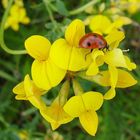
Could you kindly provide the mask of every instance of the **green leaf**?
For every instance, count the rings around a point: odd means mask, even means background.
[[[15,82],[16,80],[16,78],[15,78],[9,74],[1,70],[0,71],[0,77],[1,77],[9,81]]]
[[[60,1],[62,0],[57,0],[56,3],[57,12],[62,15],[67,16],[68,16],[68,10],[67,10],[65,5],[64,2]]]

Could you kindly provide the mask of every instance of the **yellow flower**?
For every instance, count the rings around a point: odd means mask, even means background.
[[[108,14],[108,16],[111,20],[115,22],[115,24],[118,24],[119,22],[120,27],[124,25],[127,25],[132,23],[132,21],[129,17],[125,16],[124,11],[122,11],[122,10],[119,6],[119,0],[117,4],[116,0],[114,4],[112,3],[110,8],[109,8],[104,11],[106,14],[107,16]]]
[[[24,6],[24,4],[23,0],[15,0],[15,4],[19,6]]]
[[[10,27],[15,31],[18,31],[19,29],[19,23],[25,24],[29,24],[30,22],[29,16],[28,18],[27,15],[26,10],[23,6],[23,2],[20,0],[16,0],[14,4],[12,6],[10,10],[10,13],[7,19],[5,26],[6,29]],[[3,1],[3,5],[6,9],[7,5],[7,2],[5,1]]]
[[[124,56],[123,55],[121,50],[119,49],[115,49],[113,50],[109,52],[108,52],[102,56],[100,57],[103,57],[104,61],[104,62],[108,64],[109,74],[110,85],[111,87],[109,91],[105,94],[104,99],[113,99],[111,98],[115,97],[116,93],[115,91],[115,87],[117,87],[118,75],[118,69],[115,67],[123,67],[128,69],[129,70],[135,69],[136,67],[136,65],[130,61],[128,57]],[[94,60],[92,64],[90,66],[86,74],[88,75],[92,73],[92,75],[97,75],[95,74],[100,73],[99,70],[98,65],[96,63],[97,59],[96,61]],[[133,84],[132,85],[137,83],[135,81],[135,79],[134,81],[131,77],[132,80],[131,80]],[[129,75],[125,74],[124,77],[125,75],[129,77]],[[129,86],[131,86],[131,81],[130,84]],[[100,60],[99,57],[98,60]],[[99,51],[98,54],[100,53]],[[125,79],[127,79],[126,77]]]
[[[106,38],[107,42],[109,46],[109,50],[104,52],[100,50],[96,49],[95,48],[92,52],[92,58],[93,60],[91,64],[90,64],[88,69],[86,73],[87,75],[91,76],[95,75],[99,73],[99,66],[103,65],[105,61],[106,64],[108,64],[108,67],[110,74],[111,89],[105,94],[104,98],[107,99],[112,99],[116,94],[115,89],[117,81],[118,74],[117,67],[127,68],[128,70],[132,70],[136,68],[136,65],[130,61],[128,57],[124,55],[121,49],[117,48],[120,42],[124,37],[124,36],[123,32],[115,30],[116,31],[112,31]]]
[[[52,106],[45,108],[47,109],[41,110],[40,111],[41,115],[49,122],[50,122],[51,126],[53,130],[57,129],[61,124],[64,124],[69,122],[72,121],[73,118],[66,113],[63,109],[63,105],[62,107],[59,102],[59,98],[56,98],[52,104],[50,105]]]
[[[67,28],[65,34],[65,39],[61,39],[63,38],[57,40],[53,43],[51,48],[50,55],[51,59],[53,60],[56,65],[66,70],[75,71],[81,70],[87,66],[87,61],[85,59],[85,55],[91,50],[80,48],[79,47],[79,40],[80,40],[83,35],[84,37],[85,31],[85,27],[82,21],[77,19],[70,23],[70,24]]]
[[[131,75],[130,73],[126,71],[121,69],[117,69],[118,73],[117,81],[116,86],[116,88],[125,88],[135,85],[137,82]],[[90,81],[96,82],[98,84],[102,86],[111,86],[111,82],[110,77],[111,76],[110,71],[106,70],[104,71],[100,71],[100,73],[94,76],[88,76],[83,73],[80,74],[81,77],[86,79]]]
[[[27,100],[33,105],[37,108],[44,108],[42,109],[46,108],[46,106],[44,102],[43,101],[40,96],[44,94],[45,92],[45,91],[37,87],[34,83],[30,78],[29,75],[26,75],[23,82],[20,83],[13,88],[13,91],[16,95],[15,99],[16,98],[18,100]]]
[[[127,10],[130,14],[134,14],[135,13],[139,10],[140,10],[140,0],[121,0],[119,4],[119,7],[124,10]]]
[[[112,99],[116,93],[115,88],[120,87],[122,88],[131,86],[136,84],[136,80],[127,72],[118,68],[126,69],[130,71],[136,68],[135,63],[131,62],[129,58],[123,54],[123,52],[121,49],[117,48],[119,44],[125,37],[123,32],[116,29],[123,23],[118,21],[115,23],[111,23],[108,19],[104,18],[105,24],[107,28],[105,32],[105,26],[101,27],[96,26],[98,30],[103,33],[110,33],[104,38],[107,42],[109,49],[105,48],[103,50],[97,49],[93,49],[91,52],[91,49],[80,48],[79,43],[80,39],[85,35],[85,27],[82,21],[77,19],[72,22],[67,28],[65,34],[65,39],[61,38],[56,40],[52,45],[48,39],[42,36],[34,35],[25,40],[25,47],[29,55],[35,59],[32,65],[31,71],[33,82],[28,75],[26,75],[24,81],[18,84],[13,90],[16,95],[16,99],[21,100],[28,100],[37,108],[38,108],[42,116],[50,123],[53,130],[57,129],[61,125],[67,123],[71,121],[76,117],[78,117],[82,126],[90,135],[94,136],[96,133],[98,125],[98,116],[96,112],[101,107],[103,103],[103,99]],[[80,76],[85,79],[93,81],[103,86],[108,86],[111,88],[105,93],[104,97],[101,93],[92,91],[84,92],[82,88],[79,83],[75,80],[76,76]],[[47,106],[41,97],[45,93],[44,90],[47,91],[53,87],[57,86],[63,79],[66,80],[63,84],[57,96],[51,104]],[[76,96],[71,97],[67,102],[70,85],[70,81],[72,81],[73,90]],[[108,66],[108,70],[104,71],[100,71],[99,67],[103,65],[105,62]],[[84,71],[85,75],[78,74],[83,73]]]
[[[15,0],[14,3],[19,6],[24,6],[23,0]],[[8,1],[10,0],[2,0],[2,4],[4,8],[7,8],[8,4]]]
[[[131,22],[131,20],[125,17],[119,16],[116,18],[115,18],[113,22],[106,16],[102,15],[97,15],[90,17],[90,19],[89,26],[92,32],[96,32],[102,34],[108,34],[113,30],[120,29],[123,25],[130,24]]]
[[[85,93],[84,92],[81,86],[78,81],[77,81],[73,79],[73,89],[76,96],[70,98],[64,106],[65,113],[66,111],[71,117],[76,118],[74,117],[79,117],[80,122],[83,127],[90,135],[94,136],[97,130],[98,124],[98,117],[96,111],[102,106],[103,102],[103,98],[102,94],[101,94],[97,92],[90,91]]]
[[[58,96],[53,102],[51,105],[52,106],[46,106],[45,102],[42,100],[41,95],[42,95],[47,92],[37,87],[32,80],[31,81],[29,75],[26,75],[24,81],[20,83],[16,86],[13,89],[13,91],[16,95],[15,99],[16,98],[18,100],[27,100],[34,106],[39,109],[42,116],[49,122],[50,122],[53,130],[58,128],[61,124],[64,124],[72,120],[73,118],[66,113],[63,109],[63,107],[67,100],[67,98],[69,91],[69,82],[67,81],[63,84]]]
[[[102,86],[106,86],[109,87],[109,86],[111,87],[108,91],[104,96],[105,97],[103,98],[108,100],[114,98],[116,94],[115,89],[116,88],[125,88],[135,85],[137,82],[131,75],[130,73],[124,70],[120,69],[110,66],[109,65],[109,70],[104,71],[100,71],[97,75],[92,76],[88,76],[84,73],[80,73],[80,75],[79,76],[90,81],[96,82],[98,84]]]
[[[90,21],[89,26],[92,31],[93,32],[102,33],[100,34],[104,33],[108,32],[106,30],[111,26],[111,22],[109,18],[105,16],[101,15],[95,15]]]
[[[91,64],[90,64],[88,69],[86,73],[88,75],[95,75],[99,72],[99,68],[98,68],[99,66],[104,64],[104,62],[108,64],[109,65],[111,65],[119,67],[127,67],[126,62],[125,64],[125,59],[121,50],[121,49],[116,48],[116,46],[117,48],[120,42],[124,37],[124,33],[120,31],[114,30],[116,31],[111,32],[107,37],[104,38],[107,40],[108,47],[109,45],[109,50],[107,51],[103,51],[96,49],[93,50],[91,54],[92,56],[92,60],[93,60]]]
[[[28,53],[35,59],[32,65],[31,71],[33,80],[37,86],[43,89],[48,90],[53,87],[57,85],[61,82],[64,77],[66,73],[66,71],[62,69],[55,65],[49,56],[51,46],[51,42],[50,44],[49,40],[42,36],[36,35],[34,35],[25,40],[25,47]]]
[[[96,111],[102,106],[103,102],[103,98],[102,94],[101,94],[97,92],[90,91],[85,93],[84,93],[80,95],[75,96],[70,98],[66,104],[64,105],[64,109],[70,116],[76,118],[74,117],[79,117],[80,122],[82,126],[90,135],[94,136],[97,130],[98,124],[98,117]]]
[[[67,80],[62,86],[62,87],[57,97],[50,106],[45,109],[40,109],[40,112],[43,117],[49,122],[51,123],[51,126],[53,130],[57,129],[61,124],[64,124],[69,122],[73,120],[73,117],[69,116],[63,109],[63,107],[67,100],[67,98],[69,91],[69,83]]]

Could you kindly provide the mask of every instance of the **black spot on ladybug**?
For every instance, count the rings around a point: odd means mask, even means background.
[[[100,41],[99,40],[99,45],[103,45],[104,44]]]
[[[91,46],[91,43],[89,42],[86,43],[88,44],[86,45]]]

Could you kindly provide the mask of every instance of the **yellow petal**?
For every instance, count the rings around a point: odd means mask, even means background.
[[[37,86],[43,89],[48,90],[52,87],[46,71],[46,67],[47,63],[46,65],[47,62],[45,61],[41,61],[35,60],[32,65],[31,71],[33,80]]]
[[[109,66],[110,79],[111,87],[115,88],[118,80],[118,69],[117,68],[113,66]]]
[[[65,32],[65,37],[67,41],[69,44],[69,45],[77,47],[79,46],[79,41],[82,37],[83,35],[84,37],[85,32],[85,28],[84,24],[81,20],[77,19],[72,22],[70,24],[67,28]]]
[[[105,16],[101,15],[98,15],[94,16],[91,20],[89,25],[90,29],[94,32],[97,31],[98,32],[105,33],[107,28],[110,26],[111,22],[112,21],[108,20],[110,19]]]
[[[24,24],[29,24],[30,22],[30,18],[28,17],[24,17],[21,23]]]
[[[13,23],[12,22],[11,27],[14,31],[18,31],[19,29],[19,24],[17,23]]]
[[[42,36],[38,35],[34,35],[30,37],[25,40],[25,47],[28,53],[34,58],[38,60],[46,60],[48,57],[51,44],[50,43],[48,39]]]
[[[25,94],[17,94],[15,97],[16,100],[28,100]]]
[[[64,77],[66,73],[66,71],[58,67],[49,59],[46,61],[41,61],[35,60],[32,65],[32,69],[31,69],[33,80],[37,86],[43,89],[48,90],[52,87],[53,87],[57,85],[61,82]]]
[[[24,83],[25,82],[22,82],[18,84],[13,88],[13,93],[18,94],[25,94]]]
[[[129,72],[119,69],[118,70],[118,80],[116,86],[116,87],[121,88],[125,88],[135,85],[137,82],[132,76]]]
[[[46,108],[46,104],[44,102],[41,98],[40,96],[34,96],[36,95],[28,97],[28,99],[32,105],[39,109]]]
[[[27,99],[24,87],[24,82],[22,82],[20,83],[13,88],[13,93],[17,94],[15,97],[16,100],[27,100]]]
[[[99,70],[98,65],[97,66],[96,62],[92,62],[87,71],[86,70],[86,75],[90,76],[94,76],[94,75],[98,74]]]
[[[103,102],[103,98],[102,94],[101,94],[97,92],[89,91],[91,92],[87,92],[79,96],[75,96],[70,98],[67,102],[64,107],[65,112],[67,112],[70,116],[74,117],[78,117],[80,115],[84,112],[88,110],[94,110],[94,111],[98,110],[101,106]]]
[[[128,69],[128,70],[132,71],[130,70],[136,69],[136,64],[130,61],[129,57],[125,56],[124,56]]]
[[[118,20],[122,20],[124,25],[127,25],[132,23],[132,20],[128,17],[123,16],[119,16]]]
[[[47,111],[45,112],[44,110],[40,110],[41,115],[49,122],[52,123],[56,123],[60,125],[63,124],[67,123],[71,121],[72,121],[73,118],[68,115],[63,109],[62,106],[60,109],[60,106],[55,106],[57,107],[53,106],[52,107],[48,107]]]
[[[103,61],[102,56],[104,56],[104,55],[103,51],[97,50],[96,49],[92,51],[92,57],[93,61],[89,67],[86,73],[87,75],[91,76],[92,75],[96,75],[99,71],[99,70],[98,66],[103,64]]]
[[[30,104],[32,104],[36,107],[40,109],[42,109],[46,108],[46,106],[44,102],[43,101],[40,96],[41,95],[40,91],[41,92],[39,88],[38,90],[36,86],[35,88],[35,86],[31,80],[29,76],[30,75],[26,75],[24,81],[24,86],[26,94],[27,99],[32,103]]]
[[[140,1],[138,0],[129,0],[126,4],[129,6],[124,5],[126,6],[126,11],[127,9],[129,13],[132,14],[136,13],[140,8]]]
[[[116,94],[115,88],[112,88],[112,87],[105,93],[104,98],[104,99],[109,100],[114,98]]]
[[[12,6],[10,10],[10,14],[13,16],[18,15],[19,6],[15,4],[13,5]]]
[[[20,8],[19,11],[19,20],[21,23],[23,19],[26,15],[26,10],[24,8]]]
[[[92,52],[92,57],[93,61],[97,61],[95,62],[99,65],[103,64],[103,58],[104,54],[103,51],[97,50],[99,49],[94,49]]]
[[[121,14],[122,12],[122,10],[118,7],[111,7],[107,9],[106,8],[106,12],[111,15],[113,15],[113,16],[117,14]]]
[[[94,111],[88,110],[90,111],[84,112],[84,113],[80,115],[79,119],[81,124],[83,127],[90,135],[95,136],[97,130],[98,124],[98,117],[96,112]]]
[[[83,102],[86,109],[87,110],[92,110],[96,111],[97,110],[102,106],[103,102],[103,97],[101,93],[92,91],[88,91],[90,92],[87,92],[81,95],[82,99]]]
[[[23,7],[24,5],[24,4],[23,0],[15,0],[15,4],[20,7]]]
[[[67,70],[76,71],[80,70],[85,67],[87,66],[87,62],[85,57],[86,55],[87,54],[88,54],[90,50],[76,47],[71,46],[63,39],[60,39],[56,40],[53,44],[51,48],[50,56],[53,62],[58,66],[63,69]]]
[[[97,75],[93,76],[88,76],[84,73],[86,72],[82,72],[78,75],[82,78],[93,82],[95,82],[100,85],[103,86],[110,86],[110,76],[109,71],[103,71],[99,72]]]
[[[126,62],[123,54],[121,50],[122,49],[115,48],[117,49],[114,49],[111,51],[106,52],[105,56],[104,57],[104,61],[109,65],[118,67],[122,67],[127,68]]]
[[[64,124],[70,122],[73,118],[68,115],[63,109],[63,105],[62,107],[59,103],[59,101],[57,97],[49,108],[48,106],[47,109],[43,110],[40,110],[41,115],[49,122],[56,128],[58,126],[62,124]],[[57,126],[56,125],[57,123]]]
[[[6,29],[13,25],[15,24],[17,25],[15,26],[18,26],[18,22],[14,19],[12,18],[14,17],[9,16],[6,21],[4,29],[5,28]],[[11,28],[12,28],[13,27],[11,27]],[[14,24],[13,24],[13,23],[14,23]]]
[[[27,10],[23,7],[19,9],[19,15],[18,19],[20,23],[24,24],[28,24],[30,21],[29,17],[25,16],[27,15],[26,11]]]
[[[107,34],[108,34],[115,29],[118,29],[123,26],[123,21],[121,19],[117,19],[107,28],[106,33]]]
[[[64,106],[64,108],[63,108],[65,112],[69,114],[70,116],[74,118],[75,117],[77,117],[85,111],[85,109],[81,96],[73,96],[75,97],[71,97]]]
[[[40,113],[44,119],[51,123],[56,123],[56,121],[54,119],[47,115],[48,113],[48,107],[44,108],[46,109],[42,109],[38,110],[40,111]]]
[[[56,130],[60,125],[61,124],[55,123],[51,123],[52,130]]]
[[[27,96],[31,96],[35,94],[39,96],[43,94],[44,94],[45,91],[37,87],[32,80],[31,80],[29,75],[27,74],[24,79],[24,85],[25,91]],[[31,92],[26,92],[26,88],[31,90],[29,91]]]
[[[138,82],[131,76],[131,74],[126,71],[119,69],[118,70],[118,79],[116,85],[117,88],[126,88],[134,85]],[[92,76],[86,76],[85,74],[81,73],[80,77],[81,77],[90,81],[96,82],[98,84],[102,86],[111,86],[110,75],[109,71],[104,71],[100,72],[98,75]]]
[[[123,32],[122,31],[114,30],[110,32],[110,34],[105,37],[105,38],[107,42],[107,44],[108,44],[110,49],[117,48],[119,44],[124,38],[125,36]]]
[[[86,25],[90,25],[89,24],[91,20],[94,16],[92,15],[90,16],[89,16],[84,20],[84,24]]]

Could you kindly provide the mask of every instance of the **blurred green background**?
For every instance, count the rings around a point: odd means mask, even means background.
[[[113,99],[109,101],[105,101],[103,106],[98,112],[100,121],[98,131],[95,137],[90,136],[81,128],[80,124],[77,119],[65,125],[63,125],[54,132],[51,129],[49,124],[42,118],[37,109],[36,109],[27,101],[16,101],[12,92],[12,88],[23,79],[26,74],[31,72],[30,71],[31,64],[33,60],[27,55],[11,55],[0,49],[0,140],[140,140],[140,73],[140,13],[138,10],[134,15],[125,14],[133,20],[138,24],[134,25],[128,25],[124,27],[126,37],[122,44],[121,43],[121,48],[126,49],[130,49],[127,55],[137,64],[137,69],[133,71],[133,76],[138,80],[138,84],[132,87],[124,89],[117,89],[117,96]],[[37,34],[45,36],[52,41],[60,37],[64,36],[64,30],[66,25],[76,18],[85,19],[88,14],[84,12],[79,13],[75,15],[69,15],[69,11],[81,7],[91,0],[60,0],[51,0],[52,5],[56,8],[54,11],[51,11],[55,20],[56,28],[54,28],[54,24],[51,20],[48,11],[47,11],[44,3],[40,0],[27,0],[29,1],[24,0],[24,5],[31,20],[30,24],[25,26],[25,25],[20,24],[20,28],[18,32],[16,32],[9,28],[10,29],[5,30],[5,41],[8,47],[12,49],[24,49],[24,40],[33,34]],[[104,91],[102,87],[87,81],[85,81],[82,83],[85,90],[89,90],[96,89],[100,91]],[[53,88],[49,93],[50,94],[46,96],[51,100],[51,98],[56,96],[57,88]],[[95,9],[98,9],[99,5],[103,2],[107,5],[109,5],[110,1],[100,1],[97,4]],[[0,21],[4,13],[4,9],[0,3]],[[94,13],[97,14],[98,10]]]

